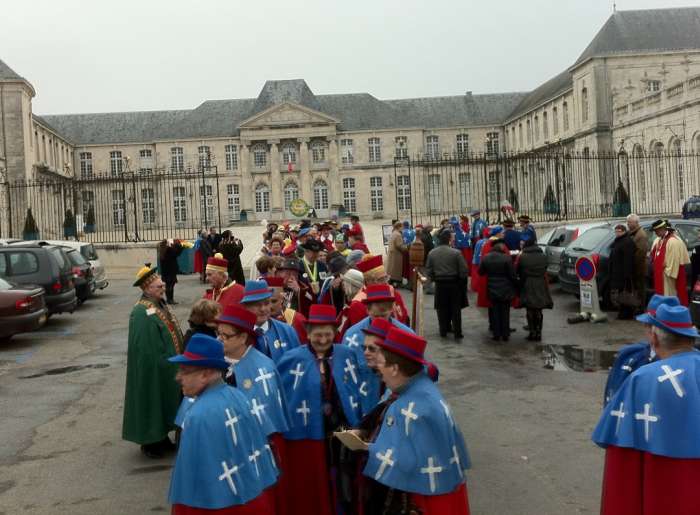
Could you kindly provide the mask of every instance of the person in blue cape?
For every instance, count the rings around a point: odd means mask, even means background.
[[[629,376],[640,367],[648,364],[657,358],[652,349],[650,344],[652,324],[652,319],[660,305],[678,306],[680,303],[677,297],[654,294],[650,300],[645,313],[635,318],[644,324],[646,340],[624,346],[619,352],[609,372],[604,391],[604,404],[607,404]]]
[[[366,296],[362,302],[367,306],[368,316],[348,329],[345,334],[342,343],[348,347],[355,355],[360,367],[358,375],[360,379],[360,403],[363,415],[369,413],[378,402],[381,394],[381,382],[376,372],[368,365],[363,352],[364,348],[365,334],[364,330],[370,325],[373,319],[378,318],[389,320],[396,326],[406,330],[411,331],[409,327],[392,317],[395,299],[390,286],[386,284],[373,284],[366,287]]]
[[[536,230],[534,226],[531,222],[530,216],[526,215],[522,215],[518,217],[518,221],[520,225],[520,231],[524,234],[529,234],[531,238],[535,241],[537,240],[537,235]]]
[[[367,442],[367,461],[363,471],[365,478],[361,498],[365,515],[389,513],[419,513],[423,515],[468,515],[469,509],[464,471],[470,467],[470,460],[462,434],[453,417],[449,406],[436,385],[424,371],[429,362],[424,358],[426,339],[396,327],[390,327],[385,338],[375,338],[372,343],[380,348],[376,363],[382,379],[393,393],[378,406],[373,417],[367,417],[355,434]]]
[[[606,451],[601,503],[601,515],[635,514],[662,514],[685,515],[697,514],[700,503],[700,490],[696,485],[700,474],[700,354],[693,345],[699,334],[686,307],[661,304],[650,319],[652,325],[650,343],[658,360],[637,369],[623,384],[605,408],[592,436],[592,440]]]
[[[256,315],[255,331],[257,339],[255,345],[257,349],[277,363],[286,352],[300,345],[297,335],[291,326],[271,317],[270,300],[273,292],[264,280],[250,280],[245,282],[244,296],[239,303]]]
[[[410,245],[415,239],[416,235],[415,231],[411,226],[410,222],[408,220],[404,220],[402,224],[402,235],[403,241],[405,245]]]
[[[291,350],[283,356],[278,365],[288,403],[292,423],[289,431],[285,433],[287,464],[281,486],[288,504],[293,507],[293,514],[316,515],[328,515],[347,512],[353,500],[344,495],[350,489],[340,487],[345,484],[343,471],[344,465],[340,460],[340,443],[333,438],[333,432],[356,425],[361,417],[358,366],[355,354],[345,346],[333,343],[337,324],[335,309],[329,305],[317,304],[311,306],[308,321],[308,344]]]
[[[503,239],[505,244],[509,251],[519,251],[521,247],[521,235],[523,234],[515,230],[515,223],[511,220],[507,219],[502,222],[503,230]]]
[[[277,482],[278,472],[273,453],[251,412],[251,407],[246,398],[240,391],[225,384],[221,373],[230,367],[225,358],[222,343],[209,335],[197,334],[192,337],[185,352],[168,360],[180,366],[176,378],[180,384],[188,406],[178,421],[181,428],[180,443],[171,479],[168,497],[174,515],[187,515],[221,513],[240,515],[275,515],[274,505],[267,490]]]
[[[487,228],[488,224],[485,220],[481,218],[480,210],[473,210],[468,213],[473,219],[471,226],[470,235],[471,242],[471,246],[473,249],[478,241],[483,238],[483,231]]]

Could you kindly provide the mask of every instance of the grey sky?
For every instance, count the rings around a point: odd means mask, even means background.
[[[342,2],[330,0],[279,1],[199,0],[126,0],[108,2],[101,0],[47,0],[21,2],[0,0],[0,58],[37,88],[33,111],[41,114],[194,108],[206,99],[256,97],[266,79],[304,78],[316,94],[367,92],[383,99],[463,94],[467,90],[480,93],[530,90],[572,64],[612,12],[612,0],[353,0]],[[700,0],[617,0],[617,10],[700,5]]]

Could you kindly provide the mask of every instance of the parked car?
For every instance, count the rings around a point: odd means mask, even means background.
[[[610,307],[609,291],[608,262],[610,254],[610,246],[614,239],[614,227],[618,222],[609,222],[601,225],[591,228],[566,247],[562,253],[560,265],[559,278],[561,289],[566,292],[579,295],[579,281],[575,271],[575,263],[581,256],[590,255],[597,263],[597,283],[599,295],[603,306]],[[676,230],[678,235],[685,243],[690,254],[700,251],[700,222],[680,219],[673,219],[669,221]],[[639,224],[647,232],[648,240],[648,252],[656,236],[651,229],[653,220],[644,220]],[[686,268],[689,291],[693,286],[692,282],[693,272],[690,263]],[[648,283],[647,294],[651,294],[653,290],[651,267],[647,275]]]
[[[92,272],[91,264],[81,255],[79,251],[73,248],[65,247],[61,247],[65,250],[71,265],[78,303],[81,304],[91,296],[95,290],[95,281]]]
[[[60,247],[34,243],[21,242],[0,248],[0,276],[17,284],[35,284],[44,288],[48,315],[74,311],[77,305],[77,299],[73,279],[73,273],[70,261],[64,250]]]
[[[6,340],[19,333],[28,332],[38,329],[46,323],[48,312],[45,302],[45,294],[43,288],[37,285],[18,285],[0,278],[0,339]]]
[[[109,284],[106,275],[106,271],[99,258],[96,250],[93,244],[88,242],[83,242],[71,240],[41,240],[36,243],[44,243],[72,248],[77,250],[90,264],[92,268],[92,272],[95,282],[95,288],[101,290],[106,288]]]
[[[548,275],[551,280],[556,281],[558,277],[562,252],[573,241],[586,231],[591,228],[601,225],[601,222],[594,223],[574,224],[569,224],[556,227],[551,230],[538,239],[538,243],[547,257],[547,269]]]

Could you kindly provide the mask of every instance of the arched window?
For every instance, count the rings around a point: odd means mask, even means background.
[[[267,144],[258,143],[258,144],[253,145],[252,149],[253,159],[253,164],[255,168],[265,168],[267,165]]]
[[[299,191],[298,186],[294,181],[290,181],[285,184],[284,189],[284,209],[288,211],[290,208],[291,202],[299,198]]]
[[[269,212],[270,208],[270,189],[265,183],[261,183],[256,186],[255,191],[255,209],[256,213],[265,213]]]
[[[538,141],[540,138],[540,132],[539,117],[535,115],[534,120],[534,141]]]
[[[670,180],[677,183],[678,187],[679,201],[685,201],[685,188],[684,165],[681,140],[675,136],[671,141],[669,146],[673,161],[675,177]]]
[[[639,194],[639,202],[646,202],[647,194],[647,189],[644,158],[644,151],[641,145],[635,144],[632,150],[633,168],[635,170],[637,178],[637,186]]]
[[[549,136],[548,116],[548,112],[543,112],[542,116],[543,132],[543,136],[545,140],[548,140]]]
[[[316,164],[326,163],[326,150],[327,146],[325,142],[321,141],[315,141],[311,143],[310,148],[312,156],[312,163]]]
[[[666,200],[666,182],[664,162],[664,145],[660,142],[652,142],[651,151],[652,169],[656,171],[658,186],[656,189],[658,200],[662,202]]]
[[[585,86],[581,91],[581,99],[582,119],[583,123],[588,121],[589,102],[588,97],[588,92]]]
[[[318,210],[323,209],[328,209],[329,204],[328,195],[328,187],[326,181],[319,179],[314,182],[313,187],[313,205],[314,209]]]
[[[562,106],[563,128],[564,132],[569,130],[569,117],[568,104],[567,102],[563,102]]]
[[[526,122],[527,142],[528,145],[532,145],[532,127],[529,118]]]
[[[281,148],[282,154],[282,163],[287,166],[289,163],[296,164],[297,162],[297,146],[293,143],[284,143]]]

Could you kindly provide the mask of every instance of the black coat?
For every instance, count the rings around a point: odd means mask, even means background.
[[[487,281],[487,290],[489,299],[493,302],[504,302],[512,300],[517,291],[517,279],[511,257],[507,254],[496,251],[492,251],[483,257],[479,266],[479,273],[485,276]]]
[[[636,245],[627,232],[620,237],[616,237],[610,247],[611,251],[609,261],[609,278],[610,290],[631,290],[633,278],[635,270],[635,259]]]
[[[204,238],[200,240],[199,251],[202,257],[203,261],[203,267],[206,267],[206,262],[209,257],[213,256],[214,251],[208,238]]]
[[[546,256],[540,247],[536,245],[532,245],[523,249],[518,261],[517,272],[520,284],[520,300],[523,307],[534,309],[550,309],[554,306],[546,278],[547,260]]]
[[[423,229],[420,234],[420,239],[423,244],[424,248],[424,261],[426,260],[429,253],[434,247],[434,243],[431,234]]]
[[[228,262],[228,276],[237,283],[242,285],[245,284],[245,279],[240,256],[243,250],[243,245],[240,239],[233,239],[224,240],[223,239],[219,245],[218,250]]]
[[[160,246],[159,251],[159,266],[161,277],[165,283],[177,283],[177,274],[179,273],[179,269],[177,261],[178,256],[182,253],[183,249],[179,242],[175,242],[172,246]]]
[[[217,338],[216,329],[210,327],[206,325],[194,324],[191,321],[189,324],[190,326],[184,336],[183,343],[183,347],[185,351],[189,342],[189,341],[194,334],[204,334],[212,337]]]

